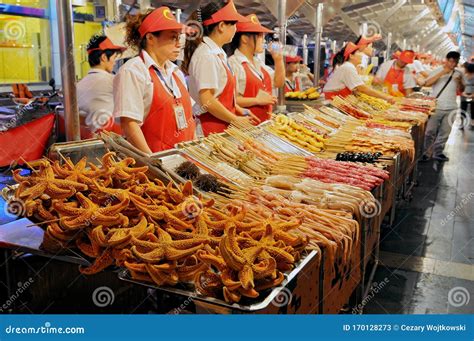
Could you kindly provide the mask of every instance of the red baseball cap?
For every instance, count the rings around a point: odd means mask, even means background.
[[[186,26],[178,22],[177,22],[175,17],[169,8],[165,6],[156,9],[152,12],[146,16],[139,28],[139,32],[142,39],[147,33],[168,30],[182,30]]]
[[[118,50],[122,52],[126,50],[127,48],[123,46],[114,45],[112,41],[108,38],[104,39],[99,45],[99,47],[95,48],[88,49],[87,52],[89,54],[93,52],[93,51],[102,50],[100,51],[111,50]]]
[[[406,50],[402,52],[401,53],[398,59],[403,62],[407,64],[412,64],[415,58],[415,52],[410,50]]]
[[[285,58],[285,62],[288,64],[289,63],[299,63],[303,61],[303,59],[299,56],[293,56],[295,57],[290,56],[286,56]]]
[[[367,37],[362,36],[358,43],[357,42],[357,46],[361,47],[363,46],[367,46],[373,43],[374,42],[382,39],[382,36],[379,34],[375,34],[372,36],[367,38]]]
[[[260,24],[259,20],[256,14],[251,14],[245,18],[249,21],[247,22],[241,22],[237,23],[237,32],[241,32],[260,33],[271,33],[275,32],[269,29],[268,29]]]
[[[355,44],[351,42],[348,42],[346,46],[344,52],[344,60],[348,60],[349,56],[356,51],[359,50],[360,46]]]
[[[210,19],[204,20],[202,25],[207,26],[218,23],[224,21],[247,22],[248,20],[237,12],[234,2],[230,0],[225,6],[212,15]]]

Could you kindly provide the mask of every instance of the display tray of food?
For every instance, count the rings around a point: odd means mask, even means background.
[[[154,154],[150,157],[159,159],[161,164],[160,168],[173,179],[181,183],[184,183],[189,180],[192,181],[197,191],[203,194],[210,192],[224,194],[228,193],[229,189],[228,188],[229,180],[220,176],[220,174],[206,167],[197,161],[191,160],[178,150],[176,149],[172,149]]]
[[[198,163],[206,170],[215,174],[219,174],[222,178],[226,179],[231,183],[238,186],[247,184],[253,181],[252,177],[246,174],[235,167],[231,166],[227,161],[215,154],[223,149],[216,150],[202,139],[201,140],[197,140],[180,143],[175,146],[185,157]]]
[[[265,144],[269,148],[276,152],[298,155],[303,156],[309,156],[313,154],[298,145],[297,145],[281,137],[277,134],[271,131],[266,128],[273,124],[271,121],[267,121],[259,125],[262,129],[257,130],[259,131],[252,132],[252,136],[258,141]]]
[[[283,273],[284,279],[280,286],[261,290],[257,298],[244,297],[237,303],[230,303],[222,299],[199,294],[192,283],[180,283],[174,286],[158,286],[153,283],[147,283],[133,279],[129,270],[125,269],[119,272],[118,276],[121,280],[154,289],[163,292],[180,296],[189,301],[198,301],[209,304],[206,309],[211,313],[222,312],[221,308],[225,308],[232,311],[247,312],[262,312],[265,310],[275,310],[275,313],[282,307],[289,305],[293,292],[298,291],[299,286],[311,286],[314,297],[310,298],[306,297],[307,303],[312,302],[311,306],[315,308],[312,313],[318,313],[318,301],[319,286],[317,278],[320,276],[319,269],[319,259],[320,255],[317,250],[313,250],[304,255],[291,271]],[[305,283],[308,279],[313,279],[314,284]]]

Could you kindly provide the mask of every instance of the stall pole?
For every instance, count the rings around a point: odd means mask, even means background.
[[[392,34],[390,31],[387,36],[387,46],[385,60],[387,60],[391,59],[391,50],[392,38]]]
[[[278,23],[280,35],[279,39],[282,45],[286,45],[286,27],[287,25],[286,18],[287,0],[278,0]],[[284,90],[284,86],[278,89],[278,102],[276,110],[278,112],[286,112],[285,97]]]
[[[314,75],[314,87],[318,87],[320,78],[320,62],[321,52],[320,54],[321,47],[322,27],[323,27],[322,23],[323,3],[319,3],[317,7],[317,12],[315,18],[315,38],[314,59],[313,73]]]
[[[66,134],[66,140],[71,141],[80,140],[80,126],[75,77],[73,26],[72,7],[71,0],[56,0],[58,28],[59,30],[59,37],[60,59],[62,84],[64,97],[64,110]]]
[[[307,47],[308,42],[308,38],[307,34],[304,34],[302,42],[303,52],[303,62],[306,66],[308,63],[308,45]]]

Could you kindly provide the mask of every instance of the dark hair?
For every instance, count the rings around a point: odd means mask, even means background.
[[[446,59],[453,59],[457,61],[459,61],[460,57],[460,53],[456,51],[451,51],[446,55]]]
[[[333,60],[333,70],[336,66],[341,65],[345,62],[344,54],[348,44],[346,44],[339,52],[334,55]],[[357,50],[352,53],[359,51]]]
[[[474,73],[474,63],[465,62],[464,66],[467,72],[471,74]]]
[[[362,39],[362,35],[359,35],[358,37],[354,42],[355,45],[357,45],[360,41]]]
[[[256,40],[259,34],[260,33],[246,32],[237,32],[234,37],[231,43],[230,44],[230,54],[232,54],[236,51],[235,50],[239,48],[241,44],[241,37],[244,36],[252,37],[254,44],[256,44]]]
[[[185,44],[184,51],[184,59],[181,65],[182,70],[186,74],[188,74],[188,70],[191,59],[194,52],[197,48],[203,41],[202,37],[205,36],[209,36],[218,25],[219,23],[208,25],[206,26],[202,25],[202,35],[201,34],[193,39],[187,39]],[[227,1],[223,0],[215,0],[203,7],[199,6],[197,10],[190,15],[187,21],[196,21],[202,24],[205,20],[211,19],[212,15],[227,5]],[[230,22],[225,22],[226,24],[230,24]],[[232,22],[233,25],[236,22]]]
[[[145,18],[154,10],[150,8],[146,13],[142,14],[140,13],[136,15],[128,15],[126,18],[126,37],[125,41],[127,45],[138,51],[140,51],[146,48],[146,37],[141,37],[139,30],[140,27]],[[151,33],[154,35],[159,37],[160,31]]]
[[[109,49],[105,50],[95,50],[88,54],[88,60],[90,67],[93,67],[99,65],[101,61],[101,57],[104,53],[105,54],[108,60],[116,53],[120,53],[120,50],[116,50]],[[90,40],[87,46],[86,50],[92,49],[99,48],[100,43],[102,43],[108,37],[104,36],[93,36]]]

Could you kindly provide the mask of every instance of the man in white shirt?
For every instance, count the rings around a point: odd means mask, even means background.
[[[456,113],[458,106],[456,99],[458,90],[463,91],[464,87],[463,76],[461,72],[455,68],[459,64],[460,55],[458,52],[452,51],[447,54],[443,67],[442,65],[431,72],[425,84],[427,86],[432,86],[432,97],[437,97],[437,104],[435,113],[429,118],[426,129],[424,146],[425,150],[421,161],[428,161],[431,157],[436,160],[441,161],[449,161],[449,159],[443,152],[447,140],[451,131],[451,125],[449,121],[449,116]]]
[[[114,76],[112,73],[116,59],[126,48],[114,45],[110,39],[104,36],[94,36],[90,41],[87,48],[89,65],[92,67],[86,76],[78,82],[77,87],[78,104],[82,129],[81,134],[83,138],[90,137],[95,131],[103,129],[112,130],[113,122],[113,110],[114,106],[113,95],[113,82]]]

